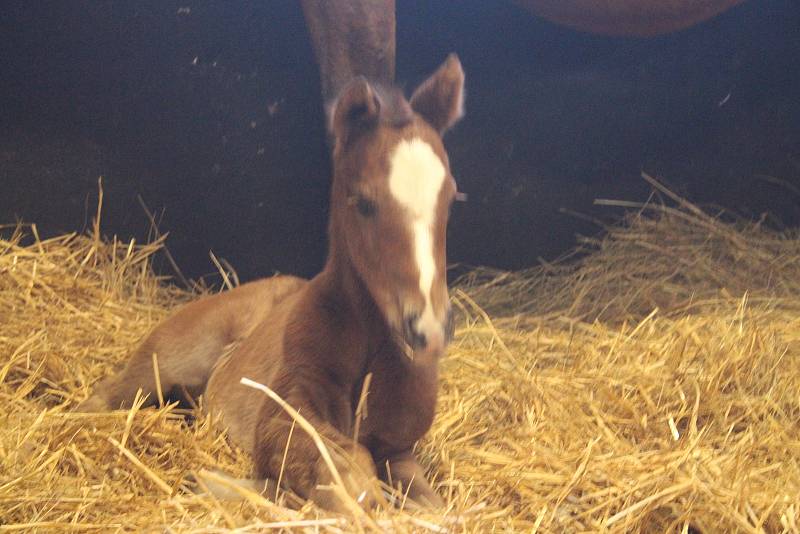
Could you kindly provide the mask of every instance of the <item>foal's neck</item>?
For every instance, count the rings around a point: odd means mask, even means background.
[[[382,345],[390,336],[390,330],[372,296],[355,268],[347,257],[340,253],[330,253],[323,270],[317,278],[321,292],[330,305],[340,314],[346,314],[362,338],[368,351]]]

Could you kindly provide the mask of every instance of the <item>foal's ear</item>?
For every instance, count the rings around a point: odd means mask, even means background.
[[[379,117],[381,104],[377,94],[364,77],[359,76],[352,80],[343,90],[333,104],[330,114],[331,119],[330,130],[337,144],[346,144],[353,135],[362,129],[374,126],[377,122]]]
[[[441,134],[455,124],[464,114],[463,106],[464,96],[464,73],[460,62],[456,54],[450,54],[444,63],[425,81],[416,89],[411,98],[410,103],[413,110],[421,116]]]

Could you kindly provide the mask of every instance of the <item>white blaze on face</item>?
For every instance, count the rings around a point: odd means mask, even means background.
[[[431,291],[436,272],[436,265],[432,232],[439,194],[445,179],[446,174],[444,165],[428,143],[418,138],[400,141],[395,148],[390,160],[389,188],[394,198],[406,211],[413,241],[415,257],[419,273],[419,287],[425,299],[425,307],[418,324],[422,331],[437,327],[440,328],[433,312],[431,297]]]

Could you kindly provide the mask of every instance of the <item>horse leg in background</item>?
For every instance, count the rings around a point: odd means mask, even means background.
[[[226,346],[247,336],[264,318],[277,302],[298,289],[305,281],[295,277],[283,276],[261,280],[218,294],[201,298],[182,307],[155,328],[134,352],[121,372],[101,380],[90,397],[79,405],[76,410],[86,412],[113,409],[131,405],[138,390],[148,396],[146,404],[155,404],[158,398],[156,376],[154,365],[154,353],[158,364],[158,376],[163,395],[179,385],[189,390],[203,389]]]
[[[324,104],[332,102],[343,88],[356,76],[363,76],[371,80],[392,86],[395,77],[396,29],[395,0],[353,0],[346,2],[332,2],[328,0],[302,0],[301,4],[309,33],[319,67]]]

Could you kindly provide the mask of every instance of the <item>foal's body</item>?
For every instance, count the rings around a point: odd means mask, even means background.
[[[415,92],[410,104],[395,93],[381,93],[361,78],[347,87],[334,106],[332,129],[335,140],[329,254],[324,270],[310,281],[284,275],[259,281],[188,304],[156,328],[135,353],[122,373],[104,380],[80,407],[85,410],[114,408],[131,401],[139,387],[153,400],[156,388],[152,355],[157,354],[162,391],[181,386],[204,393],[208,410],[220,414],[232,440],[254,456],[257,477],[277,479],[279,475],[298,494],[335,508],[341,505],[331,492],[318,489],[332,479],[311,437],[296,428],[287,447],[293,419],[263,394],[239,384],[243,376],[268,386],[304,416],[334,447],[334,456],[348,492],[358,498],[369,497],[375,474],[402,486],[411,499],[434,505],[442,504],[414,458],[412,448],[430,427],[435,413],[439,357],[447,343],[452,325],[446,285],[444,249],[447,211],[456,190],[439,135],[460,117],[463,77],[458,59],[453,56]],[[354,421],[367,375],[370,379],[363,421]]]

